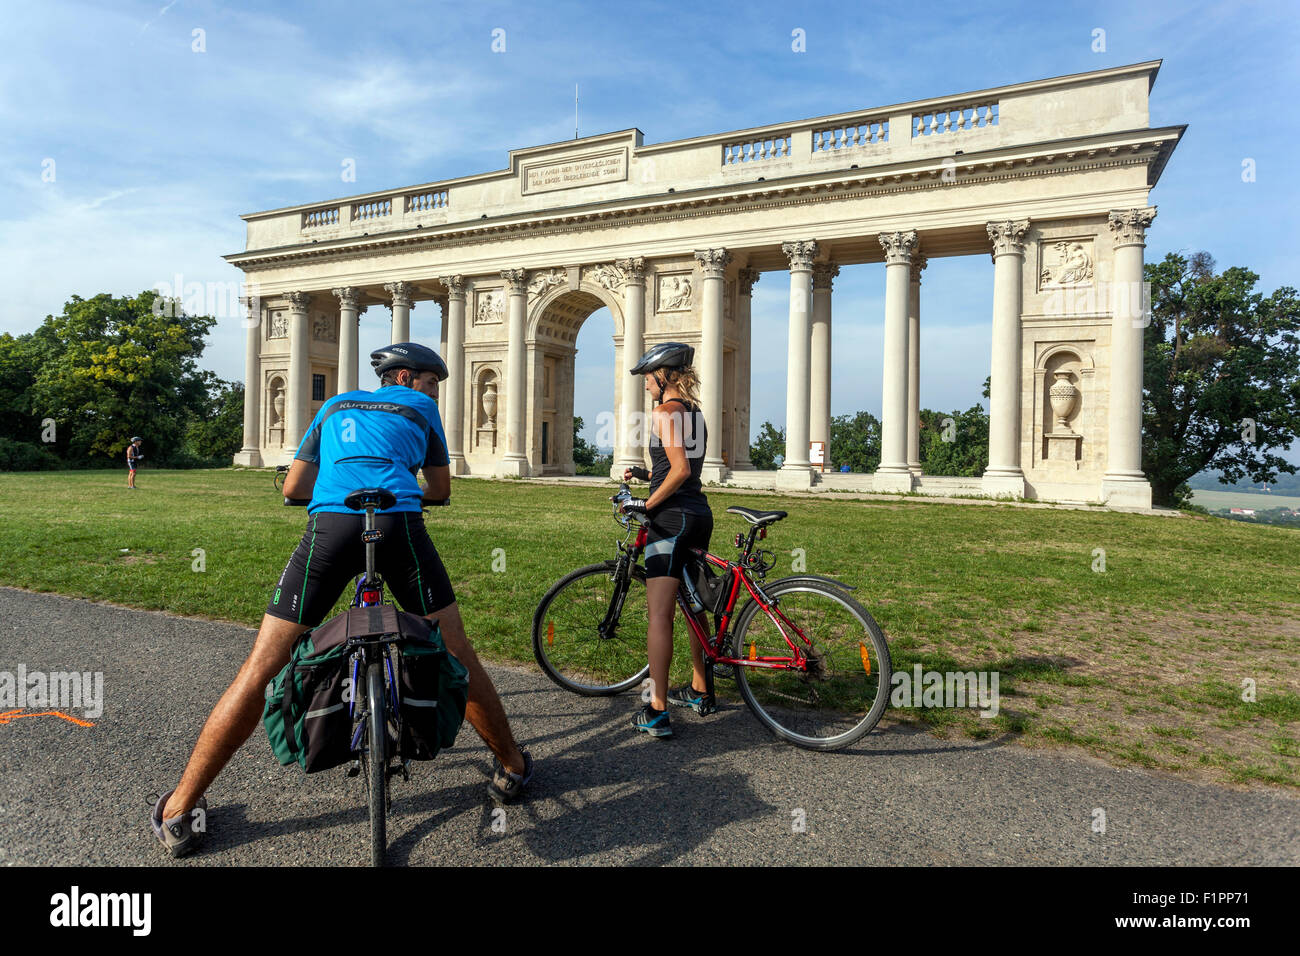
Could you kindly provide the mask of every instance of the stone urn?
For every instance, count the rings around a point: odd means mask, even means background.
[[[277,424],[283,420],[284,413],[285,399],[283,391],[277,389],[273,395],[272,400],[273,424]]]
[[[482,404],[484,412],[486,416],[486,428],[495,428],[495,413],[497,409],[498,398],[497,393],[497,385],[495,380],[491,380],[485,384],[482,399]]]
[[[1072,415],[1079,400],[1080,394],[1078,389],[1071,380],[1071,374],[1067,371],[1054,371],[1055,383],[1049,388],[1049,398],[1051,407],[1056,419],[1054,431],[1072,433],[1068,420]]]

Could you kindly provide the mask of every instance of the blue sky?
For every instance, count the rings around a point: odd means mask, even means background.
[[[1293,4],[996,3],[986,5],[831,3],[795,8],[791,4],[381,3],[44,2],[20,5],[2,0],[0,26],[8,42],[0,70],[0,331],[29,332],[73,294],[134,293],[162,282],[229,282],[240,277],[220,256],[244,248],[242,213],[502,168],[508,149],[572,138],[574,83],[581,84],[580,133],[639,127],[649,143],[1163,58],[1151,101],[1152,125],[1191,125],[1150,198],[1161,210],[1148,236],[1148,260],[1172,250],[1210,250],[1221,267],[1244,264],[1260,274],[1262,291],[1300,283],[1295,266],[1300,189],[1294,171],[1300,35]],[[989,365],[992,270],[984,257],[932,261],[923,281],[921,404],[949,410],[975,404]],[[855,266],[841,272],[834,301],[833,413],[880,410],[884,266]],[[786,290],[773,273],[755,287],[754,422],[784,423]],[[612,402],[610,323],[598,312],[580,334],[576,410],[590,422]],[[237,315],[224,314],[211,337],[204,364],[226,378],[243,379],[243,335]],[[362,349],[383,343],[387,313],[373,308],[362,321]],[[412,313],[415,332],[436,339],[436,307],[425,302]],[[806,31],[806,53],[791,51],[791,31]],[[356,183],[339,179],[344,159],[355,159]],[[492,30],[505,30],[506,52],[492,53]],[[1255,160],[1256,182],[1242,182],[1242,160]],[[1093,51],[1096,29],[1105,30],[1105,52]]]

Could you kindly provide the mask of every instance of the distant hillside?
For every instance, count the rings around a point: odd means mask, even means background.
[[[1210,471],[1196,475],[1188,483],[1193,490],[1231,491],[1265,494],[1263,486],[1246,481],[1223,485],[1219,480],[1219,473]],[[1277,481],[1268,485],[1269,493],[1285,495],[1300,495],[1300,473],[1292,475],[1288,474],[1279,474]]]

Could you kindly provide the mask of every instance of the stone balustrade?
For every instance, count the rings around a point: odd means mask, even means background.
[[[370,221],[388,217],[392,215],[393,204],[391,199],[378,200],[352,204],[352,221]]]
[[[912,118],[912,137],[939,135],[939,134],[978,129],[998,125],[999,104],[995,102],[989,103],[949,107],[944,106],[926,113],[913,113]]]
[[[722,163],[724,166],[790,157],[791,137],[787,134],[775,134],[777,135],[733,143],[724,144],[722,152]]]
[[[813,129],[812,134],[812,150],[814,154],[854,148],[888,142],[889,136],[889,121],[887,117],[866,118],[828,127]]]
[[[419,213],[447,209],[449,194],[447,189],[435,190],[437,189],[405,194],[405,210],[409,213]]]
[[[337,206],[326,207],[310,210],[302,214],[302,223],[301,227],[303,231],[328,226],[337,226],[339,222],[339,207]]]

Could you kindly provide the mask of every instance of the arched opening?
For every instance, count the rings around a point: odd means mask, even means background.
[[[545,296],[539,301],[529,343],[533,399],[528,456],[532,475],[571,475],[597,467],[595,454],[611,454],[617,441],[616,422],[619,382],[611,381],[617,360],[617,319],[610,306],[618,307],[616,301],[581,287]],[[578,458],[575,462],[575,417],[584,419]],[[583,339],[583,349],[578,348],[579,335],[591,316],[598,317]]]

